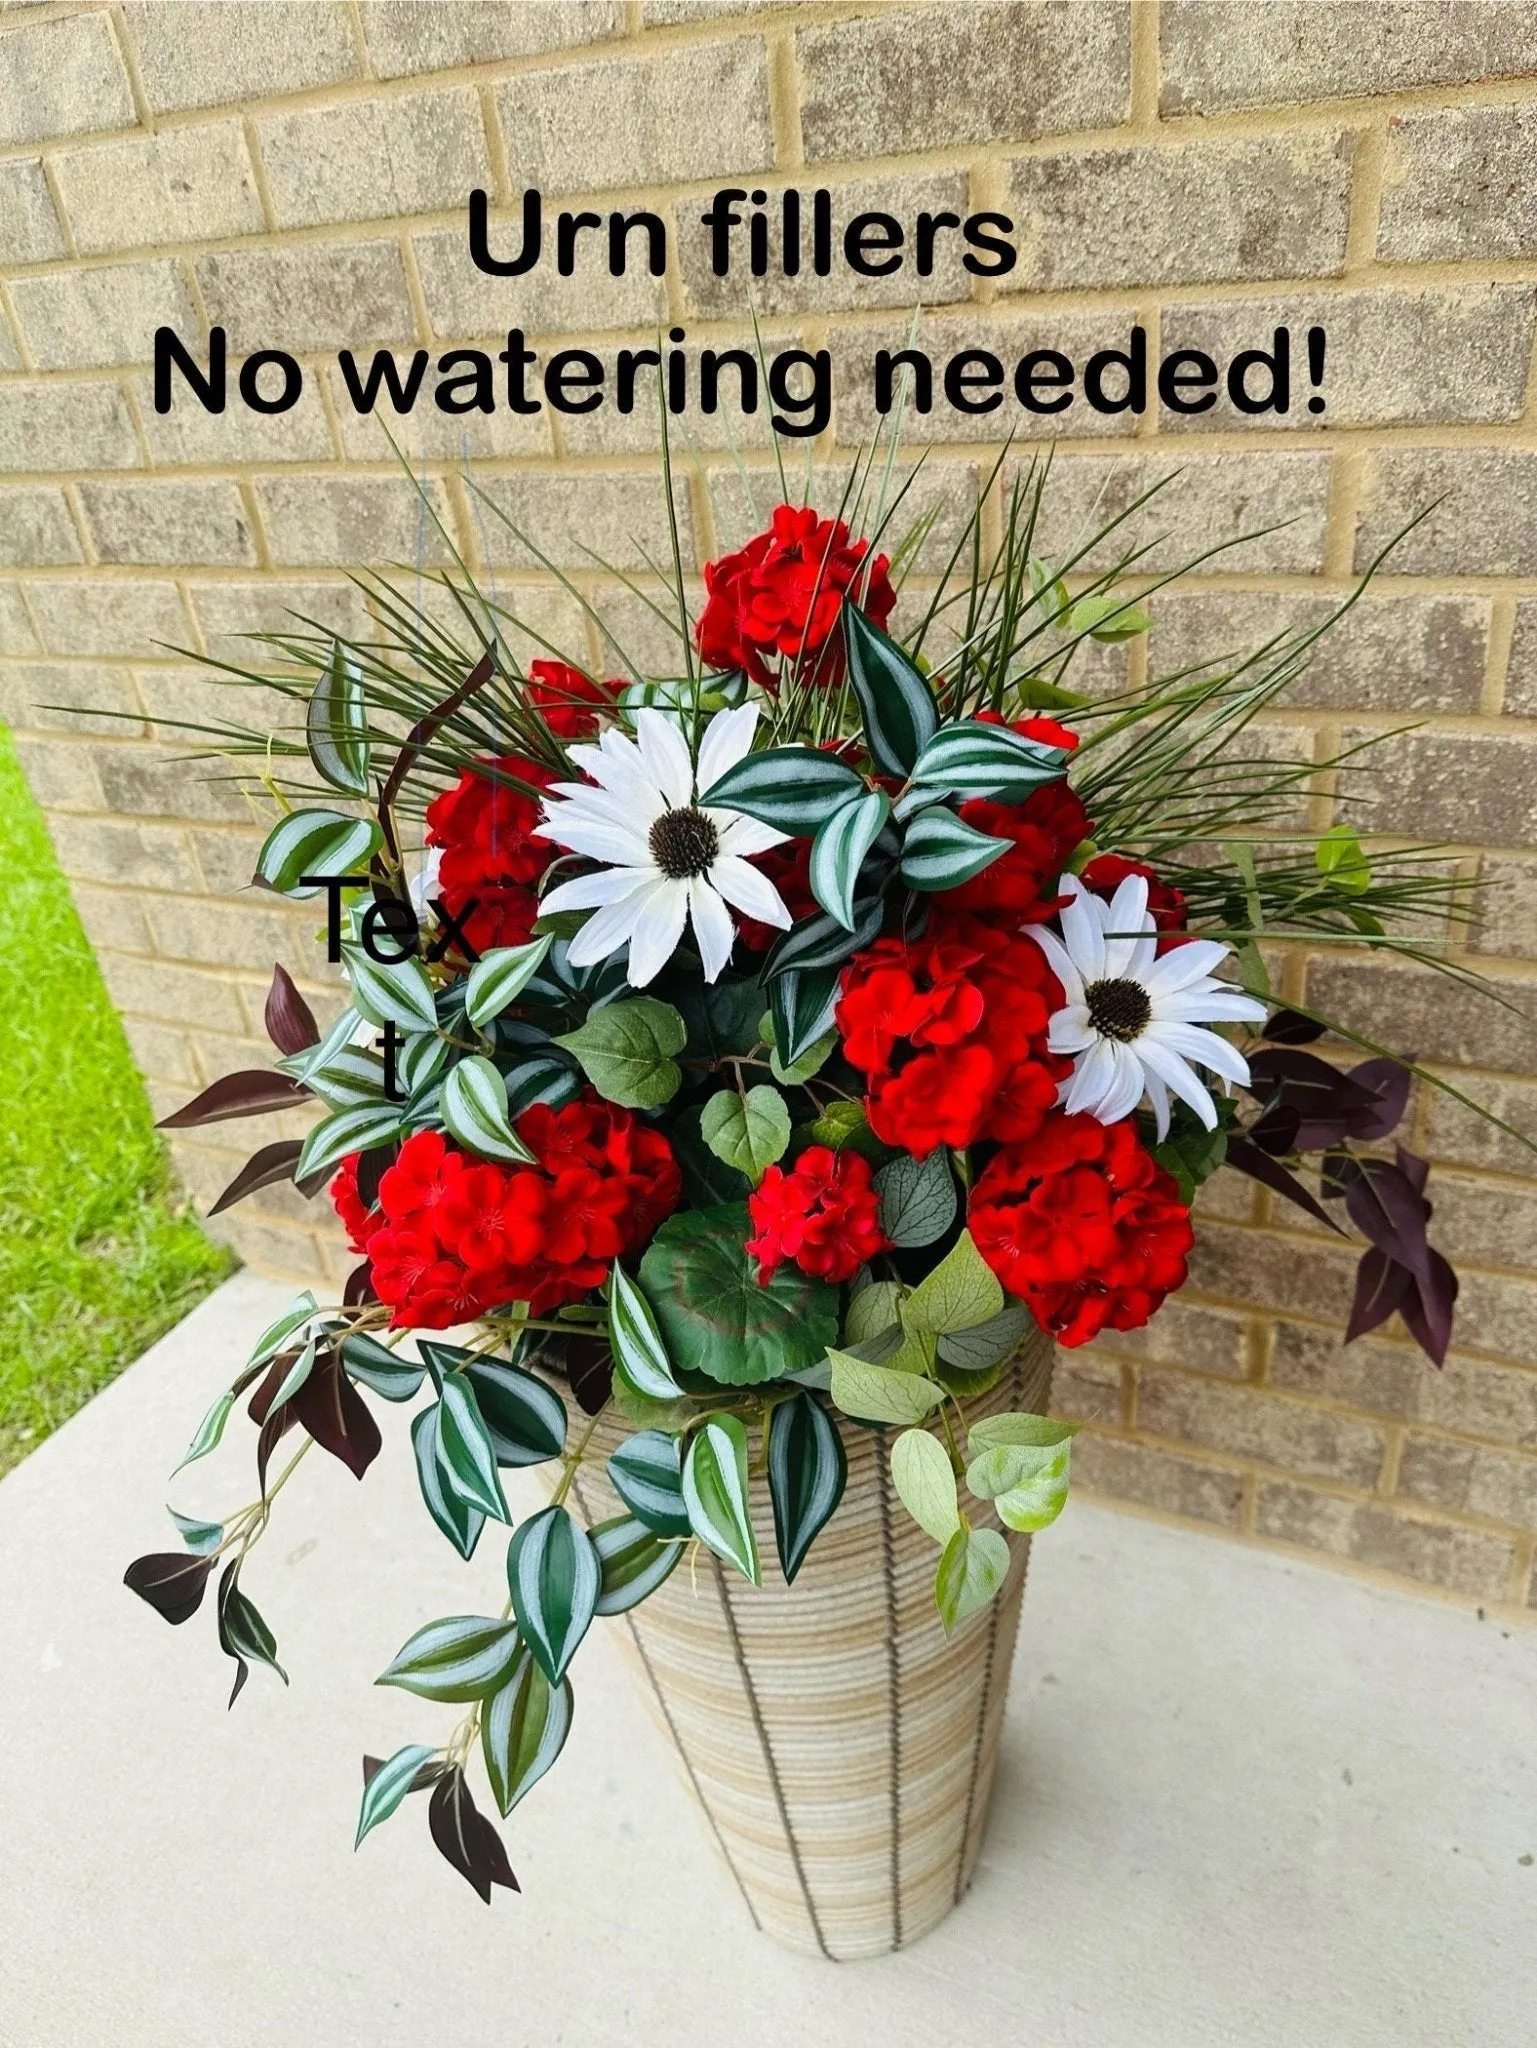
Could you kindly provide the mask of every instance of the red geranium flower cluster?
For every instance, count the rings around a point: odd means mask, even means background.
[[[1193,1237],[1188,1208],[1179,1201],[1176,1183],[1145,1150],[1130,1119],[1106,1126],[1088,1114],[1055,1113],[1026,1142],[1007,1146],[985,1167],[970,1196],[969,1224],[976,1247],[1006,1289],[1025,1300],[1042,1326],[1068,1348],[1086,1343],[1106,1328],[1140,1328],[1184,1279]]]
[[[1148,865],[1117,854],[1102,854],[1087,862],[1080,878],[1093,893],[1107,901],[1112,898],[1121,881],[1132,875],[1140,876],[1148,882],[1148,909],[1160,935],[1156,950],[1160,955],[1187,941],[1187,903],[1182,892],[1161,880],[1154,869]]]
[[[1044,920],[1062,906],[1054,887],[1079,844],[1092,833],[1092,824],[1080,798],[1063,781],[1039,786],[1022,804],[1006,804],[978,797],[961,805],[960,817],[975,828],[1011,842],[1010,850],[959,888],[941,893],[937,900],[961,910],[998,915],[1011,925]],[[1079,736],[1049,717],[1031,717],[1011,722],[1011,729],[1023,736],[1071,751],[1079,744]],[[979,722],[999,724],[1005,722],[995,712],[979,712]]]
[[[838,621],[844,594],[857,581],[856,599],[863,614],[883,628],[896,602],[886,555],[866,564],[870,543],[851,539],[845,521],[821,519],[813,509],[781,505],[774,510],[770,529],[704,569],[708,599],[696,626],[696,641],[704,662],[717,669],[743,668],[761,686],[772,688],[777,680],[769,661],[775,654],[803,662],[802,673],[821,686],[838,682],[843,670],[844,652]]]
[[[849,1279],[873,1256],[891,1247],[880,1225],[880,1205],[869,1161],[859,1154],[815,1145],[801,1152],[789,1174],[777,1165],[770,1166],[747,1204],[757,1234],[746,1242],[746,1251],[759,1261],[759,1283],[767,1282],[787,1257],[809,1275],[838,1284]]]
[[[613,1261],[642,1246],[681,1198],[681,1176],[666,1137],[590,1093],[559,1110],[536,1104],[517,1120],[517,1129],[539,1164],[508,1167],[477,1161],[452,1148],[434,1131],[410,1136],[380,1183],[378,1211],[362,1215],[353,1160],[337,1175],[331,1191],[356,1246],[370,1258],[373,1287],[401,1328],[443,1328],[478,1317],[497,1305],[521,1299],[539,1316],[602,1285]]]
[[[940,910],[919,941],[884,938],[855,956],[845,971],[835,1018],[846,1058],[867,1076],[866,1113],[880,1139],[923,1158],[939,1144],[964,1147],[984,1136],[1008,1143],[1031,1137],[1056,1099],[1058,1082],[1071,1071],[1071,1062],[1046,1051],[1050,1013],[1062,1006],[1062,991],[1036,944],[972,917]]]

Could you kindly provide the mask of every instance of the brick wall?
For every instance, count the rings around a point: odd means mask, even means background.
[[[218,656],[292,607],[338,624],[362,616],[344,569],[419,552],[419,516],[376,426],[339,408],[325,368],[338,345],[476,340],[521,322],[533,336],[644,345],[663,317],[702,342],[736,334],[743,302],[702,265],[697,230],[670,276],[482,278],[463,253],[463,195],[483,183],[504,210],[529,182],[566,203],[645,204],[690,223],[717,183],[829,185],[840,208],[998,207],[1018,223],[1019,268],[993,283],[942,262],[925,289],[927,346],[1098,346],[1131,324],[1219,351],[1317,320],[1329,331],[1328,413],[1277,419],[1063,416],[1058,524],[1181,463],[1158,517],[1172,553],[1284,517],[1291,522],[1157,604],[1150,660],[1166,668],[1315,617],[1406,512],[1440,501],[1274,721],[1308,748],[1424,719],[1379,756],[1372,821],[1447,837],[1483,886],[1479,965],[1501,982],[1509,1008],[1475,1004],[1410,967],[1291,959],[1286,981],[1433,1063],[1537,1135],[1537,898],[1528,898],[1537,830],[1537,385],[1537,14],[1517,0],[1235,5],[1228,0],[947,0],[909,7],[684,0],[184,6],[0,7],[0,697],[158,1104],[265,1053],[258,1014],[271,958],[310,966],[312,919],[242,894],[260,830],[239,796],[178,766],[171,721],[228,708],[179,647]],[[1529,1604],[1537,1502],[1537,1198],[1532,1155],[1442,1097],[1418,1105],[1417,1139],[1436,1156],[1437,1233],[1465,1276],[1455,1355],[1436,1373],[1395,1333],[1339,1347],[1349,1260],[1242,1182],[1210,1202],[1194,1284],[1148,1331],[1064,1360],[1061,1404],[1095,1423],[1078,1452],[1081,1482],[1120,1501],[1518,1613]],[[407,430],[465,552],[542,626],[600,659],[574,610],[471,508],[460,459],[598,596],[584,542],[641,574],[659,522],[651,425],[606,410],[582,419],[413,420]],[[307,364],[306,398],[280,419],[149,407],[149,335],[164,320],[191,336],[222,322],[235,351],[283,345]],[[765,336],[829,344],[846,366],[907,335],[913,283],[838,275],[761,285]],[[683,524],[700,561],[746,516],[720,425],[694,416]],[[236,1213],[229,1232],[249,1259],[292,1270],[337,1264],[304,1207],[270,1194]],[[936,412],[925,502],[966,491],[992,453],[996,422]],[[182,1172],[208,1198],[263,1129],[221,1126],[177,1144]],[[849,378],[822,459],[871,425]],[[650,651],[642,607],[608,591],[626,639]],[[743,460],[764,468],[763,434],[744,423]]]

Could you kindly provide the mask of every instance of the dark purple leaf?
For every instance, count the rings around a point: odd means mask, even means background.
[[[266,1493],[266,1475],[272,1454],[280,1440],[297,1423],[292,1401],[286,1403],[269,1413],[262,1425],[257,1443],[257,1465],[259,1486],[264,1497]]]
[[[1325,1027],[1317,1021],[1290,1010],[1282,1009],[1272,1014],[1263,1027],[1261,1036],[1272,1043],[1284,1045],[1303,1045],[1313,1042],[1323,1035]]]
[[[1443,1256],[1432,1250],[1430,1254],[1430,1278],[1427,1286],[1411,1285],[1399,1306],[1402,1319],[1409,1332],[1435,1365],[1443,1365],[1452,1334],[1453,1310],[1458,1291],[1457,1276]]]
[[[371,1263],[366,1260],[350,1272],[344,1285],[341,1302],[347,1307],[359,1307],[377,1299],[372,1283]]]
[[[428,744],[442,724],[456,713],[470,697],[489,680],[493,672],[495,648],[487,649],[464,682],[446,698],[432,708],[412,726],[405,742],[391,769],[380,796],[381,823],[390,810],[396,796],[420,749]]]
[[[1339,1235],[1339,1227],[1305,1186],[1284,1166],[1243,1135],[1229,1136],[1226,1154],[1226,1163],[1287,1198]]]
[[[1375,1103],[1351,1119],[1349,1134],[1366,1142],[1389,1136],[1402,1119],[1407,1105],[1413,1073],[1401,1062],[1387,1056],[1362,1062],[1350,1071],[1350,1080],[1371,1092],[1376,1098]]]
[[[1348,1343],[1383,1323],[1401,1304],[1413,1287],[1412,1277],[1407,1270],[1373,1246],[1363,1253],[1358,1266],[1353,1302],[1343,1342]]]
[[[268,1036],[279,1052],[286,1056],[293,1056],[318,1043],[321,1035],[313,1014],[284,968],[279,965],[274,967],[273,978],[265,1004],[264,1021]]]
[[[160,1120],[159,1128],[178,1129],[288,1109],[309,1100],[309,1092],[287,1076],[267,1070],[242,1070],[221,1078],[178,1111]]]
[[[123,1582],[173,1625],[178,1625],[191,1617],[200,1606],[214,1562],[214,1558],[177,1552],[149,1554],[136,1559],[125,1571]]]
[[[1351,1179],[1359,1170],[1356,1160],[1346,1149],[1327,1151],[1320,1162],[1320,1193],[1325,1200],[1338,1200],[1344,1196]]]
[[[367,1209],[373,1209],[378,1202],[379,1185],[384,1174],[394,1162],[399,1150],[397,1143],[372,1147],[358,1157],[357,1182],[359,1198]]]
[[[1423,1194],[1428,1177],[1429,1162],[1407,1150],[1401,1143],[1395,1146],[1396,1162],[1417,1193]]]
[[[351,1381],[342,1371],[335,1352],[328,1352],[317,1361],[313,1371],[286,1405],[319,1446],[332,1454],[360,1480],[383,1446],[376,1420]]]
[[[499,1833],[475,1806],[461,1768],[456,1766],[446,1771],[434,1788],[429,1806],[429,1826],[434,1842],[447,1861],[466,1878],[485,1903],[489,1903],[493,1884],[517,1891],[521,1889],[511,1869]]]
[[[208,1213],[210,1217],[217,1215],[260,1188],[277,1183],[292,1181],[292,1170],[302,1150],[302,1139],[283,1139],[259,1149],[246,1163],[223,1191]]]
[[[1245,1134],[1251,1143],[1273,1156],[1281,1156],[1293,1150],[1300,1125],[1300,1114],[1294,1105],[1277,1101],[1253,1124],[1247,1127]]]
[[[1422,1280],[1427,1276],[1429,1251],[1425,1233],[1427,1204],[1398,1166],[1375,1158],[1356,1161],[1358,1171],[1350,1176],[1346,1194],[1347,1213],[1370,1243]]]
[[[590,1416],[598,1414],[609,1399],[612,1391],[612,1357],[607,1343],[600,1339],[576,1336],[568,1342],[566,1364],[567,1375],[573,1396],[581,1410]]]
[[[274,1398],[299,1354],[296,1349],[289,1349],[276,1356],[267,1367],[261,1382],[249,1401],[247,1411],[251,1420],[259,1425],[266,1422]]]

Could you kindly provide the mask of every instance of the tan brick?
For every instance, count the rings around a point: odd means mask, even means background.
[[[1352,138],[1345,132],[1298,131],[1289,135],[1198,143],[1180,151],[1133,148],[1020,159],[1013,167],[1006,209],[1014,214],[1020,263],[1000,284],[1005,290],[1178,283],[1337,274],[1344,264]]]
[[[193,1028],[236,1033],[243,1029],[244,1018],[235,989],[228,978],[106,951],[99,962],[113,1000],[120,1010]]]
[[[1355,1259],[1326,1242],[1306,1243],[1256,1230],[1239,1230],[1223,1224],[1209,1224],[1200,1232],[1190,1262],[1191,1283],[1201,1292],[1342,1321],[1351,1297]]]
[[[21,380],[0,385],[0,470],[12,472],[63,472],[136,467],[140,458],[131,418],[121,392],[111,383],[51,384],[45,381]]]
[[[1153,498],[1085,557],[1079,568],[1097,568],[1117,563],[1131,546],[1148,547],[1137,563],[1138,571],[1163,572],[1247,533],[1257,536],[1229,547],[1204,567],[1225,572],[1317,572],[1322,568],[1329,486],[1329,456],[1299,452],[1256,454],[1238,453],[1183,458],[1068,454],[1055,460],[1043,499],[1039,535],[1042,551],[1060,558],[1081,545],[1087,534],[1125,512],[1153,485],[1167,479]],[[1005,488],[1019,466],[1005,465]]]
[[[877,528],[877,512],[885,523],[879,544],[884,552],[894,551],[920,521],[932,520],[915,565],[921,570],[936,573],[943,569],[970,520],[979,484],[979,470],[972,461],[926,461],[898,503],[901,474],[888,490],[883,511],[880,479],[862,472],[859,490],[850,489],[852,473],[845,456],[819,465],[814,480],[814,500],[828,515],[843,507],[841,515],[862,538]],[[736,548],[765,527],[782,494],[777,470],[746,470],[745,466],[706,471],[718,549]],[[799,479],[786,464],[792,499],[799,504],[804,496]]]
[[[0,721],[18,729],[39,730],[57,729],[77,736],[92,732],[123,739],[139,736],[143,723],[129,675],[117,669],[56,663],[15,663],[0,668]]]
[[[1537,599],[1523,599],[1515,606],[1515,622],[1504,694],[1503,708],[1506,712],[1524,716],[1537,716]]]
[[[1279,1482],[1260,1485],[1256,1528],[1261,1535],[1330,1554],[1472,1598],[1495,1600],[1503,1598],[1511,1568],[1512,1545],[1503,1538],[1419,1518],[1396,1507],[1341,1499],[1297,1485]]]
[[[86,745],[59,740],[36,740],[18,737],[15,750],[35,799],[47,809],[89,811],[105,809],[105,801],[92,756]]]
[[[117,813],[157,817],[168,820],[215,819],[246,820],[250,814],[246,800],[222,778],[227,771],[224,762],[188,759],[185,740],[176,749],[149,745],[99,745],[94,749],[96,772],[106,800],[102,807]]]
[[[134,888],[188,892],[199,889],[200,877],[189,847],[187,833],[179,828],[108,819],[60,817],[49,819],[49,830],[62,868],[70,878],[99,882],[112,882]]]
[[[505,387],[498,387],[494,412],[449,413],[438,408],[433,396],[437,381],[435,370],[428,370],[414,408],[402,416],[382,394],[374,414],[359,414],[354,408],[339,369],[328,372],[345,455],[352,461],[395,461],[390,439],[409,460],[437,459],[460,462],[503,457],[554,456],[548,413],[518,414],[505,405]],[[649,414],[654,445],[655,413]]]
[[[1503,983],[1501,1005],[1426,968],[1314,959],[1307,970],[1308,1005],[1377,1041],[1391,1044],[1430,1062],[1468,1063],[1520,1074],[1537,1067],[1537,984]],[[1475,1087],[1463,1082],[1464,1091],[1481,1099],[1487,1085],[1480,1080]]]
[[[194,242],[259,232],[265,224],[241,124],[231,121],[208,123],[61,153],[54,158],[54,169],[77,248],[86,254],[155,244]]]
[[[1487,1352],[1513,1364],[1537,1365],[1537,1281],[1503,1274],[1485,1273],[1464,1265],[1459,1269],[1460,1289],[1457,1301],[1455,1331],[1457,1342],[1465,1348]]]
[[[0,655],[30,655],[41,651],[41,647],[27,612],[20,586],[0,581]]]
[[[351,476],[277,476],[261,479],[255,487],[275,562],[282,566],[357,564],[420,560],[432,565],[447,560],[446,551],[413,482],[408,478]],[[427,487],[439,517],[446,518],[448,510],[439,485]]]
[[[154,950],[160,957],[198,965],[243,967],[260,966],[291,950],[297,937],[314,923],[313,911],[263,909],[252,903],[242,904],[239,919],[231,917],[226,903],[156,896],[143,898],[147,923],[152,933]]]
[[[643,27],[666,26],[709,20],[716,21],[749,14],[780,5],[782,0],[641,0],[641,14]]]
[[[66,254],[66,246],[39,159],[18,159],[0,164],[0,263],[19,265],[50,260]]]
[[[297,582],[273,580],[198,582],[189,587],[192,607],[210,654],[221,660],[264,667],[277,658],[247,636],[260,633],[277,633],[306,636],[322,630],[355,639],[368,635],[370,623],[363,599],[354,585],[338,581]]]
[[[497,626],[512,658],[525,663],[542,658],[566,658],[584,668],[588,661],[585,619],[581,607],[569,593],[551,583],[510,582],[493,574],[482,580],[486,594],[500,607]],[[606,616],[612,609],[617,596],[629,596],[620,585],[598,593],[595,607]],[[467,630],[461,614],[448,621],[456,640],[463,644]],[[612,654],[603,665],[613,668]],[[477,532],[482,517],[476,510]]]
[[[415,328],[399,249],[392,241],[235,249],[199,257],[195,271],[210,321],[226,327],[230,351],[241,355],[272,347],[301,352],[350,345],[369,349],[410,338]]]
[[[1489,622],[1488,599],[1396,593],[1390,597],[1363,596],[1315,643],[1307,669],[1285,690],[1286,706],[1458,712],[1476,711],[1481,697]],[[1317,631],[1343,598],[1296,593],[1216,592],[1181,594],[1177,588],[1159,593],[1148,604],[1155,623],[1149,641],[1150,658],[1158,675],[1245,659],[1279,634],[1297,635]]]
[[[373,68],[378,77],[396,77],[566,48],[622,35],[625,25],[622,0],[545,0],[538,6],[504,4],[504,0],[454,0],[454,4],[421,5],[418,0],[364,0],[361,13]]]
[[[112,947],[127,952],[146,955],[153,953],[154,946],[145,912],[145,899],[131,890],[98,888],[87,884],[75,883],[72,888],[73,901],[83,929],[95,948]]]
[[[1239,1527],[1244,1480],[1238,1471],[1086,1431],[1074,1441],[1072,1456],[1072,1484],[1082,1492],[1154,1508],[1232,1529]]]
[[[1397,116],[1389,124],[1378,240],[1378,254],[1389,262],[1517,258],[1537,253],[1537,196],[1531,169],[1537,157],[1537,106],[1523,105],[1457,107]],[[1528,31],[1532,66],[1537,66],[1537,32]]]
[[[188,1038],[183,1033],[141,1020],[129,1019],[124,1021],[124,1029],[136,1062],[142,1072],[162,1082],[173,1083],[190,1091],[199,1088],[201,1079]]]
[[[1537,1083],[1492,1074],[1478,1079],[1476,1100],[1487,1116],[1435,1089],[1427,1091],[1428,1119],[1427,1144],[1434,1157],[1475,1167],[1528,1176],[1537,1174]],[[1500,1125],[1489,1120],[1498,1116]],[[1462,1079],[1463,1093],[1469,1093]]]
[[[1452,1351],[1443,1367],[1435,1368],[1412,1343],[1371,1337],[1343,1345],[1338,1334],[1284,1323],[1277,1326],[1270,1375],[1275,1385],[1440,1427],[1537,1450],[1537,1372]],[[1438,1202],[1438,1236],[1445,1206]]]
[[[1417,733],[1380,737],[1354,761],[1338,805],[1340,816],[1364,828],[1475,843],[1537,844],[1537,740],[1496,733]],[[1346,750],[1372,736],[1370,728],[1345,727],[1341,739]]]
[[[262,1218],[243,1208],[238,1208],[214,1218],[206,1218],[204,1227],[211,1238],[230,1247],[246,1265],[260,1273],[310,1283],[323,1268],[323,1257],[316,1234]]]
[[[360,75],[361,65],[348,28],[345,7],[314,0],[221,0],[216,34],[205,6],[174,0],[139,0],[124,10],[146,97],[153,112],[223,104],[322,85]]]
[[[259,127],[260,146],[278,226],[307,226],[463,208],[468,190],[491,182],[479,98],[469,87],[346,104],[269,119]]]
[[[175,260],[152,260],[18,278],[10,288],[24,340],[36,364],[44,370],[151,361],[156,328],[167,324],[189,342],[199,334],[198,323]]]
[[[135,679],[139,698],[148,717],[166,728],[153,735],[171,744],[187,744],[188,735],[175,729],[173,721],[202,726],[237,726],[263,734],[279,732],[302,737],[306,699],[256,687],[212,670],[205,672],[187,666],[137,669]],[[254,860],[241,878],[240,887],[249,882]]]
[[[1199,414],[1162,413],[1164,431],[1199,431],[1234,428],[1286,430],[1443,422],[1490,422],[1517,419],[1523,410],[1537,302],[1532,286],[1482,283],[1451,290],[1346,292],[1323,299],[1293,296],[1168,307],[1161,318],[1161,350],[1201,350],[1224,372],[1212,409]],[[1241,413],[1230,401],[1225,368],[1244,349],[1272,350],[1275,331],[1289,329],[1291,382],[1288,412]],[[1321,415],[1309,411],[1307,333],[1316,323],[1327,335]],[[1269,390],[1269,374],[1255,371],[1249,381],[1256,395]]]
[[[253,564],[257,558],[255,544],[238,491],[231,482],[172,482],[110,483],[86,481],[80,486],[81,498],[99,557],[106,562],[175,566],[183,564]]]
[[[1091,1347],[1060,1351],[1053,1371],[1050,1406],[1053,1414],[1081,1421],[1093,1421],[1116,1428],[1121,1421],[1123,1369],[1117,1361]]]
[[[0,144],[123,127],[135,121],[132,98],[106,13],[93,12],[16,26],[0,37]]]
[[[1373,450],[1368,456],[1355,554],[1357,567],[1363,569],[1413,514],[1426,514],[1387,559],[1386,572],[1396,574],[1537,575],[1537,453],[1519,448],[1392,448]]]
[[[32,583],[29,587],[31,607],[49,652],[62,655],[163,655],[165,644],[186,644],[190,627],[176,587],[169,582],[109,580],[98,577]]]
[[[1237,1317],[1187,1301],[1182,1296],[1169,1299],[1146,1326],[1132,1331],[1105,1331],[1093,1349],[1128,1358],[1217,1374],[1230,1379],[1245,1379],[1249,1368],[1248,1345],[1245,1326]]]
[[[232,364],[226,409],[221,413],[206,412],[180,378],[172,380],[170,411],[160,414],[153,407],[153,377],[147,373],[132,379],[139,415],[155,467],[197,466],[210,467],[259,462],[264,467],[287,462],[328,462],[335,453],[321,393],[322,371],[307,371],[303,388],[293,407],[281,414],[264,414],[248,409],[239,398],[235,385],[236,366]],[[276,389],[276,375],[268,370],[262,384]],[[202,360],[201,351],[194,350],[194,360]]]
[[[675,460],[685,460],[697,450],[712,453],[735,449],[767,449],[774,439],[769,417],[776,409],[759,366],[756,388],[757,410],[749,414],[741,410],[738,369],[729,363],[719,365],[718,411],[706,415],[700,404],[699,349],[686,347],[688,404],[682,413],[670,416],[669,433]],[[658,371],[642,366],[636,376],[633,410],[622,413],[615,402],[616,350],[600,347],[592,352],[605,370],[604,402],[588,413],[558,415],[558,428],[564,454],[655,454],[659,437]],[[719,340],[709,344],[718,352],[742,349],[756,364],[757,356],[750,335],[745,341]],[[763,351],[768,358],[781,349],[801,346],[799,342],[778,338]]]
[[[1524,1528],[1537,1528],[1537,1459],[1513,1453],[1411,1432],[1405,1442],[1399,1471],[1398,1492],[1426,1504]]]
[[[499,349],[509,328],[521,327],[527,335],[552,337],[553,346],[569,346],[572,331],[592,333],[615,328],[654,329],[666,316],[665,280],[651,276],[642,256],[640,236],[633,237],[625,273],[615,279],[607,268],[607,236],[585,235],[577,242],[573,276],[559,276],[548,241],[538,267],[523,276],[508,278],[484,275],[469,262],[461,229],[424,232],[413,239],[430,320],[437,335],[454,344],[495,335]],[[521,246],[520,220],[492,218],[490,247],[498,257]],[[531,380],[530,395],[541,395],[538,381]],[[656,345],[650,337],[639,345]]]
[[[1299,1402],[1272,1398],[1263,1393],[1167,1372],[1145,1371],[1140,1375],[1136,1410],[1139,1429],[1300,1473],[1362,1487],[1373,1486],[1382,1464],[1387,1439],[1381,1428]]]
[[[1477,951],[1523,957],[1537,956],[1537,863],[1486,854],[1479,863]]]
[[[513,183],[553,194],[745,174],[773,163],[765,46],[759,38],[741,37],[669,51],[653,58],[590,62],[519,75],[498,87],[497,104]]]
[[[491,561],[531,569],[541,564],[503,521],[507,520],[534,540],[548,560],[563,569],[591,569],[597,560],[625,570],[647,568],[646,554],[655,562],[670,558],[670,544],[665,491],[659,475],[529,474],[484,480],[482,487],[487,506],[482,544]],[[693,535],[686,499],[678,488],[680,543],[685,564],[694,558]]]
[[[62,490],[55,487],[0,488],[0,563],[23,567],[54,566],[82,561],[78,538]]]
[[[8,370],[22,367],[21,353],[8,318],[3,316],[3,308],[0,308],[0,369]]]
[[[611,673],[669,676],[681,674],[685,667],[679,630],[673,625],[677,610],[675,596],[660,587],[649,590],[650,605],[634,592],[617,586],[600,588],[593,601],[599,620],[600,666]],[[689,596],[690,618],[697,617],[704,592],[691,586]]]
[[[238,894],[251,886],[264,834],[260,830],[245,832],[231,827],[223,830],[193,830],[191,837],[201,877],[201,886],[210,894],[225,899]]]
[[[1527,73],[1537,62],[1537,32],[1523,0],[1392,0],[1369,7],[1319,7],[1310,0],[1270,0],[1261,8],[1242,0],[1165,0],[1160,19],[1163,113],[1209,113],[1228,108],[1392,92],[1404,88]]]
[[[1253,1219],[1256,1190],[1254,1182],[1239,1173],[1219,1171],[1197,1190],[1194,1204],[1198,1229],[1206,1217],[1245,1223]],[[1302,735],[1298,728],[1269,729],[1253,728],[1256,735],[1263,731],[1278,730],[1287,736],[1278,742],[1286,753],[1296,752]]]

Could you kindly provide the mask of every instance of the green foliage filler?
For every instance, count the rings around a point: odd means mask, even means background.
[[[229,1255],[209,1242],[174,1189],[143,1088],[10,743],[0,732],[0,1182],[0,1472],[14,1464],[180,1318],[231,1269]]]

